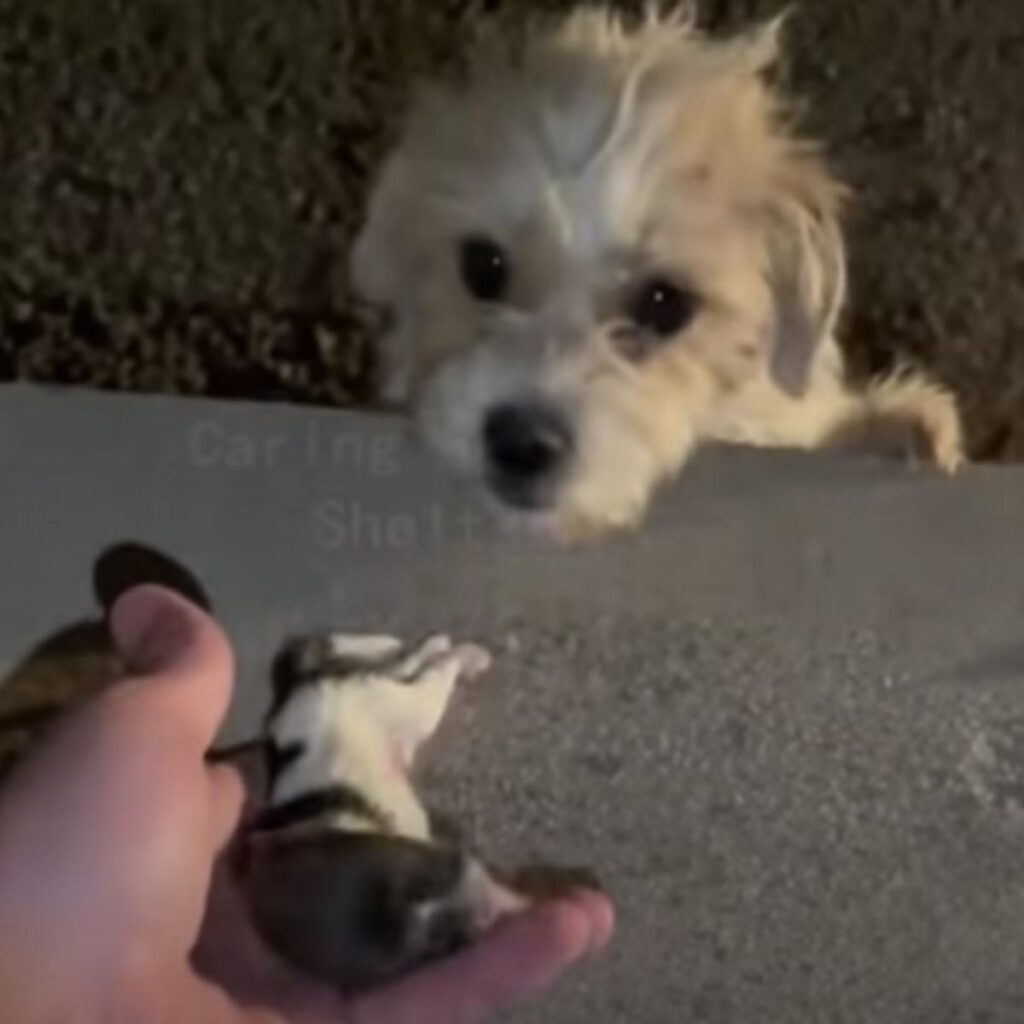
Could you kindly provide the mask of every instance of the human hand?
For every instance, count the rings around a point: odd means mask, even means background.
[[[604,945],[612,930],[612,909],[604,897],[587,891],[539,906],[496,929],[477,946],[377,991],[350,1001],[294,973],[268,952],[254,931],[220,853],[237,826],[245,792],[234,768],[207,765],[203,759],[229,703],[233,664],[229,643],[217,625],[200,610],[159,587],[142,587],[122,596],[111,615],[114,638],[135,673],[68,717],[10,779],[0,798],[0,988],[10,1024],[33,1024],[37,1021],[186,1021],[202,1024],[272,1021],[299,1024],[470,1024],[496,1009],[548,986],[569,964]]]

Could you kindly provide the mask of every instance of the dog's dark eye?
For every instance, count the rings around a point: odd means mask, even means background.
[[[696,311],[697,301],[693,294],[662,278],[653,278],[643,283],[629,302],[628,315],[635,325],[660,337],[668,337],[678,332],[688,324]]]
[[[461,242],[460,257],[460,265],[463,282],[471,294],[479,300],[489,302],[499,301],[504,295],[507,289],[509,273],[508,262],[504,251],[495,243],[488,239],[480,237],[472,237]]]

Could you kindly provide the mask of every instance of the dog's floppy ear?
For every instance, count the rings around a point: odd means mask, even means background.
[[[771,371],[779,386],[791,394],[803,393],[817,346],[833,333],[846,291],[846,262],[839,216],[846,189],[831,176],[816,148],[793,134],[786,103],[768,81],[779,57],[782,34],[791,12],[787,12],[731,40],[721,57],[732,68],[759,81],[767,131],[768,181],[763,203],[767,267],[775,302],[776,318],[771,356]]]
[[[819,345],[833,333],[847,288],[845,254],[839,220],[840,188],[812,155],[802,154],[789,158],[786,176],[770,205],[767,228],[767,251],[770,281],[775,298],[775,323],[770,368],[780,388],[796,396],[804,392],[813,359]]]

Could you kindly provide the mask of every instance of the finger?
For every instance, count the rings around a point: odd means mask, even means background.
[[[610,909],[597,911],[597,905],[575,898],[550,903],[516,917],[494,930],[475,947],[356,1002],[353,1006],[353,1024],[373,1024],[382,1020],[392,1024],[422,1024],[426,1020],[455,1024],[473,1024],[503,1006],[547,988],[567,967],[593,949],[598,930],[607,933]],[[424,1017],[424,1007],[430,1007],[429,1017]]]
[[[615,928],[615,915],[613,906],[607,896],[595,890],[581,889],[570,894],[565,898],[576,904],[589,919],[592,929],[590,952],[597,953],[604,949],[611,939]]]
[[[229,856],[223,856],[216,863],[207,904],[207,911],[198,943],[193,951],[192,962],[199,975],[221,988],[241,1005],[272,1007],[280,1013],[280,1024],[335,1024],[345,1019],[341,999],[334,991],[320,986],[295,972],[270,952],[257,933]]]
[[[146,584],[128,591],[117,600],[110,613],[110,625],[116,644],[135,673],[148,677],[148,684],[165,684],[170,698],[169,713],[181,716],[182,721],[195,728],[204,748],[211,742],[224,715],[230,696],[233,672],[233,657],[229,641],[219,626],[203,611],[167,589]]]
[[[212,767],[208,771],[210,794],[210,822],[212,846],[214,853],[219,852],[233,836],[238,826],[245,800],[245,788],[241,777],[237,770],[226,764]]]
[[[200,978],[188,975],[181,984],[185,990],[179,998],[176,1007],[183,1019],[204,1024],[286,1024],[282,1016],[272,1011],[254,1007],[244,1007],[239,1004],[217,985]]]

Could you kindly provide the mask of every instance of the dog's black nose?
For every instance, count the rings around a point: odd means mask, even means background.
[[[572,450],[572,436],[567,420],[556,410],[541,403],[510,403],[495,407],[486,417],[483,430],[485,448],[492,469],[499,479],[515,487],[530,487],[553,476],[565,463]]]

